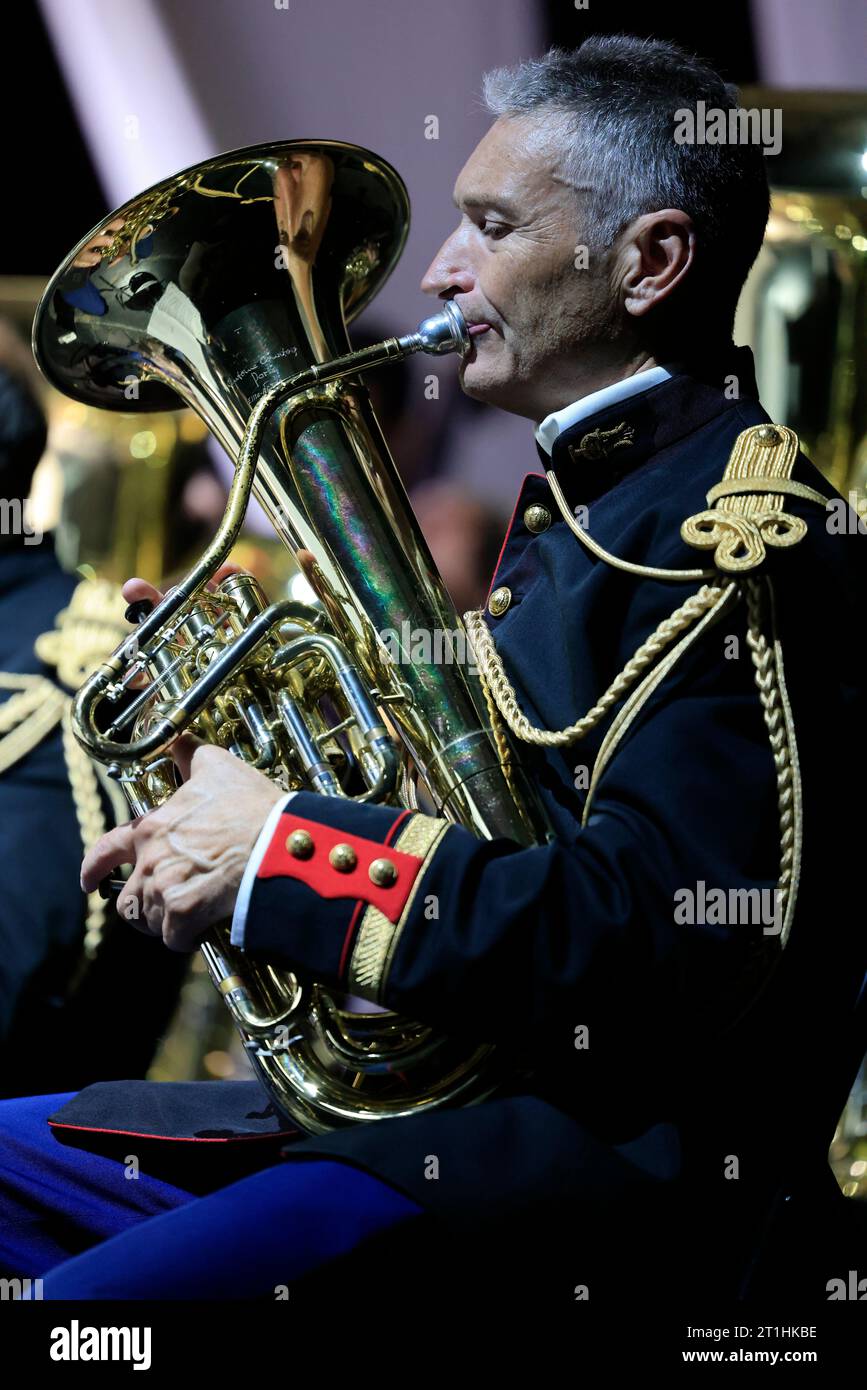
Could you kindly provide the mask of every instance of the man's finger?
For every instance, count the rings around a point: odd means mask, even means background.
[[[165,946],[171,951],[178,954],[190,954],[196,949],[201,938],[204,934],[204,929],[196,935],[191,933],[189,927],[170,912],[166,912],[162,925],[162,939]]]
[[[122,594],[129,604],[146,599],[157,605],[162,600],[163,594],[159,589],[148,581],[139,577],[131,577],[122,585]]]
[[[191,764],[193,756],[199,747],[204,746],[202,741],[190,733],[185,733],[180,735],[169,750],[171,756],[184,782],[189,780],[191,773]]]
[[[160,934],[159,930],[154,932],[148,922],[144,908],[144,888],[142,876],[135,869],[118,896],[115,908],[121,917],[143,934],[151,936]]]
[[[244,573],[244,567],[238,564],[231,562],[226,562],[218,568],[208,586],[213,589],[225,578],[234,574]]]
[[[85,855],[81,868],[81,885],[83,892],[93,892],[98,885],[114,868],[127,863],[135,864],[135,821],[119,826],[106,833]]]
[[[166,888],[162,901],[162,938],[165,945],[172,951],[178,953],[189,953],[196,949],[207,929],[207,924],[201,921],[195,929],[191,929],[190,912],[189,881],[183,880]]]
[[[146,599],[158,606],[165,594],[149,581],[137,576],[126,580],[122,586],[122,594],[129,604]],[[210,590],[214,590],[223,579],[231,575],[244,572],[243,566],[232,562],[227,562],[218,568],[214,575],[207,585]]]

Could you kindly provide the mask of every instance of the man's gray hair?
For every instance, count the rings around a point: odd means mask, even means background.
[[[641,214],[675,207],[691,216],[696,232],[695,291],[710,292],[729,324],[741,286],[761,246],[769,210],[769,193],[762,149],[756,144],[675,143],[675,111],[695,108],[701,99],[709,110],[738,107],[738,92],[711,68],[670,42],[619,35],[590,38],[572,52],[552,48],[545,56],[487,73],[482,90],[486,107],[495,116],[534,114],[564,117],[565,155],[563,174],[576,188],[589,184],[586,234],[596,248],[610,247],[622,229]]]

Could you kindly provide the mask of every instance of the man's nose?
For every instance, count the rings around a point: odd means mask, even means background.
[[[474,273],[468,261],[465,248],[461,248],[457,234],[453,234],[442,245],[432,260],[421,281],[421,289],[423,293],[449,298],[456,293],[468,293],[476,283]]]

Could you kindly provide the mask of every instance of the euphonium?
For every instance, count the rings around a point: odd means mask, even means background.
[[[415,352],[466,352],[470,343],[460,311],[451,303],[409,335],[350,353],[345,328],[390,274],[406,239],[409,213],[405,186],[385,160],[344,143],[297,141],[243,148],[181,172],[121,207],[82,241],[50,281],[35,315],[33,353],[49,381],[75,399],[113,410],[152,411],[188,405],[199,413],[237,465],[224,519],[201,560],[81,688],[73,718],[78,741],[120,781],[136,815],[161,803],[177,788],[169,748],[184,729],[229,749],[284,785],[344,796],[353,785],[361,799],[414,806],[420,780],[441,815],[481,835],[534,843],[547,833],[539,803],[489,716],[482,687],[468,662],[417,663],[406,648],[406,633],[462,634],[462,628],[429,555],[357,373]],[[220,927],[201,948],[261,1079],[279,1109],[307,1132],[485,1098],[502,1082],[502,1059],[486,1042],[458,1043],[382,1009],[360,1013],[322,984],[249,961]],[[238,534],[253,493],[285,543],[300,558],[319,602],[268,601],[254,577],[244,573],[210,584]]]

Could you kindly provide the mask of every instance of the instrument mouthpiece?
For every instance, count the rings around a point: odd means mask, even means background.
[[[446,301],[441,312],[425,319],[420,323],[413,337],[418,343],[417,349],[433,355],[446,354],[457,351],[463,358],[471,349],[471,340],[465,319],[459,307],[453,301]]]

